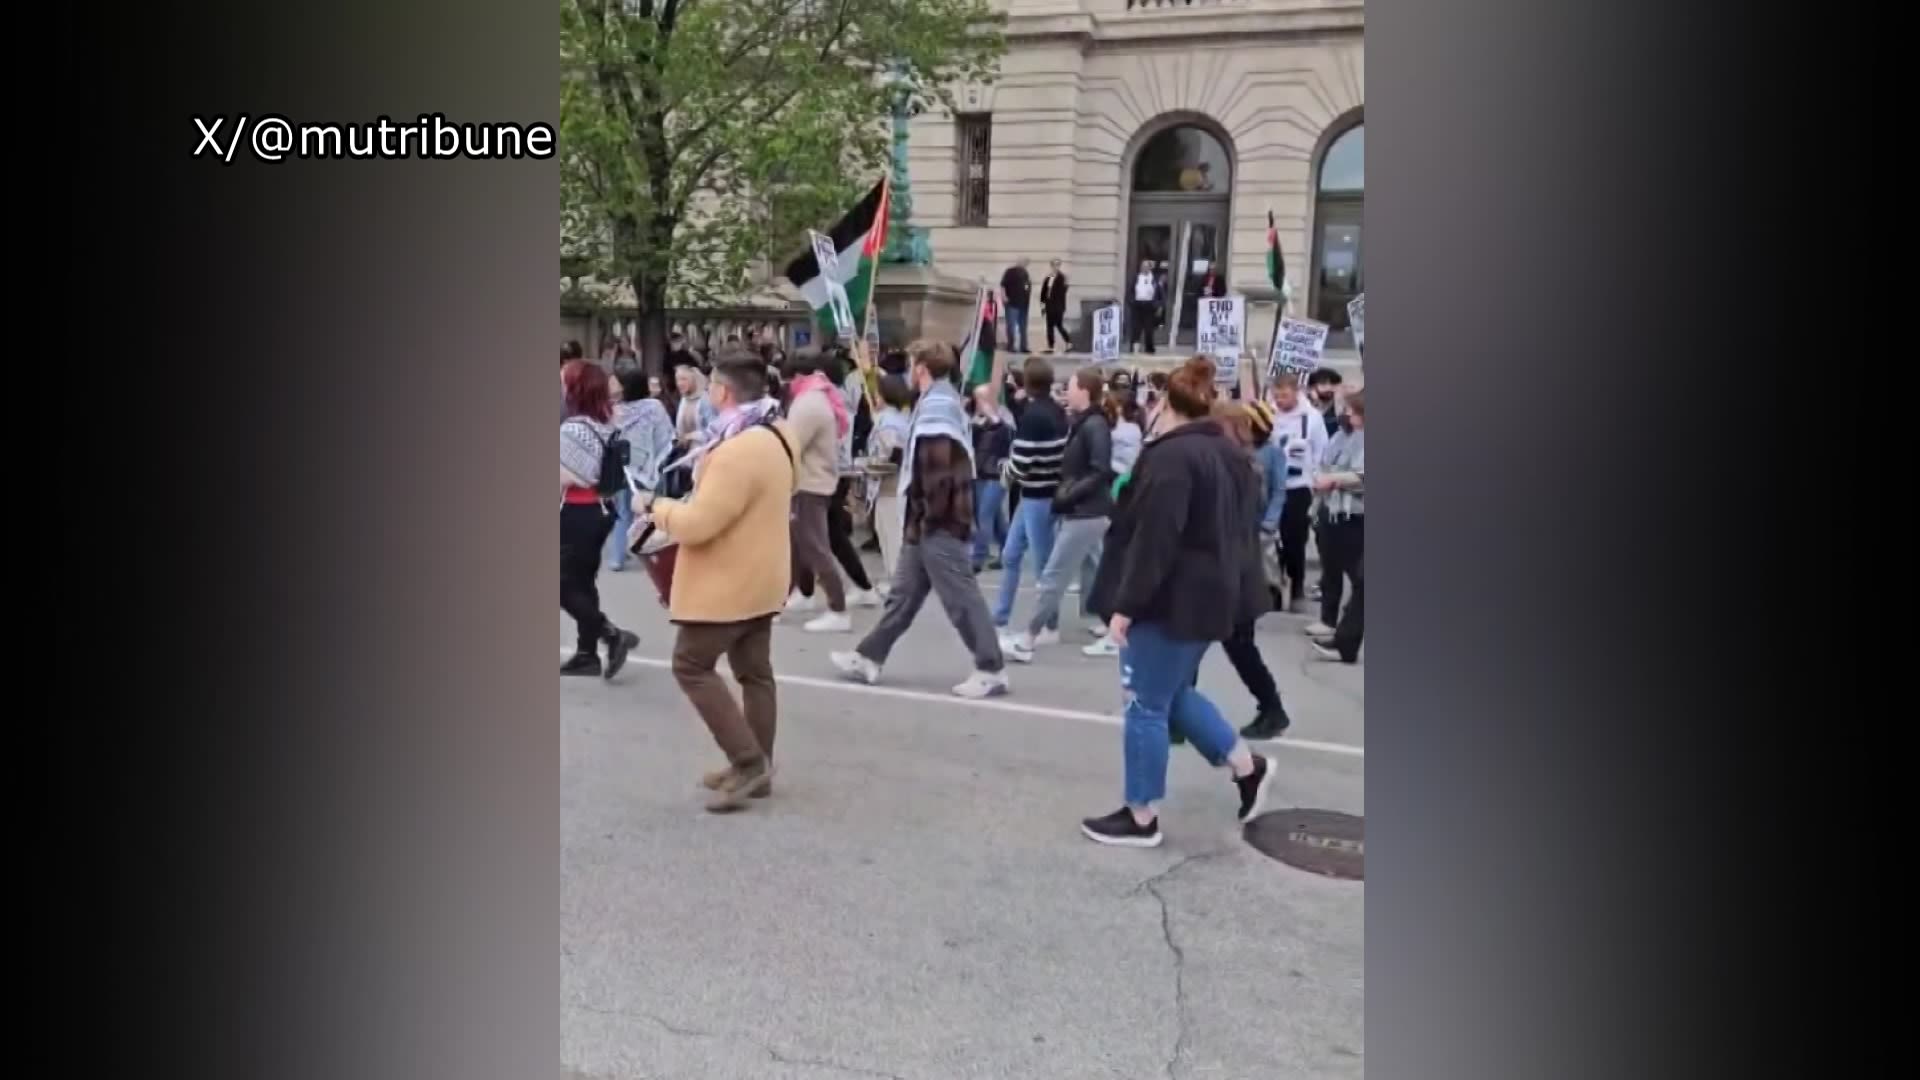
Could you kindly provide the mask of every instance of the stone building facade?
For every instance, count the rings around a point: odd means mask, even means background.
[[[1224,270],[1228,289],[1250,297],[1249,339],[1264,342],[1280,305],[1265,271],[1267,213],[1274,213],[1292,292],[1292,310],[1333,323],[1332,351],[1350,349],[1344,309],[1347,296],[1364,288],[1361,236],[1364,183],[1364,4],[1358,0],[998,0],[1008,15],[1008,50],[996,82],[961,88],[959,109],[916,116],[911,129],[910,167],[916,223],[930,228],[936,266],[945,274],[996,281],[1013,259],[1027,255],[1036,281],[1052,258],[1060,258],[1071,282],[1070,318],[1120,297],[1143,257],[1183,276],[1179,341],[1192,341],[1195,295],[1207,272]]]

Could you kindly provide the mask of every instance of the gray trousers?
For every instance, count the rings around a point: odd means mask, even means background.
[[[1046,628],[1058,628],[1061,602],[1070,580],[1077,577],[1084,578],[1083,567],[1091,555],[1099,549],[1109,523],[1106,518],[1061,518],[1059,522],[1049,559],[1040,576],[1037,606],[1028,631],[1036,635]],[[1088,598],[1083,592],[1081,599],[1083,610]]]
[[[887,602],[880,620],[855,651],[876,664],[884,664],[892,648],[912,624],[930,592],[937,593],[943,608],[971,655],[976,670],[992,673],[1003,669],[1004,663],[990,612],[972,574],[970,544],[943,532],[923,535],[920,541],[902,546]]]

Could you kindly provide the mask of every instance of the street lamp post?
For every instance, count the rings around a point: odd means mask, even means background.
[[[930,241],[926,229],[911,223],[912,199],[908,166],[909,124],[914,111],[912,83],[904,63],[896,62],[890,67],[886,82],[891,91],[892,150],[888,238],[880,259],[884,263],[928,266],[932,260]]]

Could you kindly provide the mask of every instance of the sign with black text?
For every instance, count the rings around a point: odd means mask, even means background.
[[[855,324],[849,299],[844,286],[840,281],[838,258],[831,238],[823,234],[809,230],[811,244],[821,275],[827,283],[829,294],[829,305],[838,337],[843,341],[851,341],[855,336]]]
[[[1283,377],[1303,378],[1321,365],[1321,361],[1329,328],[1327,324],[1283,315],[1276,335],[1268,368],[1269,381],[1276,381]]]
[[[1121,337],[1121,310],[1118,303],[1094,310],[1093,318],[1092,355],[1095,363],[1108,363],[1119,360]]]
[[[1348,302],[1347,307],[1351,329],[1356,349],[1364,351],[1364,292]]]
[[[1216,384],[1231,385],[1238,381],[1238,367],[1245,342],[1244,328],[1246,307],[1243,296],[1233,294],[1223,297],[1203,297],[1199,299],[1197,315],[1197,348],[1200,353],[1214,358],[1216,362]]]

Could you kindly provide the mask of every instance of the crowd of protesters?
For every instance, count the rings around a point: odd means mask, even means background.
[[[647,374],[616,345],[602,367],[571,344],[562,351],[562,605],[578,626],[578,649],[562,673],[613,678],[638,640],[601,611],[595,575],[646,560],[676,629],[671,670],[727,761],[702,779],[712,810],[736,810],[771,792],[777,705],[769,642],[786,614],[803,634],[853,634],[855,608],[884,607],[852,648],[829,653],[841,677],[873,685],[930,595],[937,596],[971,668],[953,693],[977,699],[1011,693],[1008,669],[1060,643],[1069,594],[1078,593],[1085,657],[1119,657],[1125,695],[1123,807],[1082,823],[1083,833],[1102,844],[1157,845],[1169,745],[1189,743],[1237,785],[1242,821],[1259,812],[1274,776],[1248,742],[1278,738],[1291,724],[1254,630],[1265,614],[1318,612],[1306,629],[1314,656],[1352,664],[1360,658],[1364,608],[1364,397],[1329,369],[1259,387],[1248,362],[1237,385],[1221,387],[1207,357],[1151,373],[1088,365],[1062,382],[1047,359],[1028,356],[1012,371],[1005,353],[982,385],[965,386],[960,348],[926,339],[867,362],[839,347],[784,356],[775,347],[729,342],[708,362],[674,336],[659,374]],[[1253,720],[1237,730],[1196,686],[1200,659],[1217,642],[1254,701]],[[1050,347],[1064,312],[1066,281],[1056,265],[1040,288]],[[1031,286],[1024,263],[1008,271],[1006,311],[1024,316]],[[1038,583],[1037,603],[1017,624],[1014,600],[1028,570]],[[869,575],[859,540],[864,534],[879,551],[879,575]],[[715,669],[724,655],[741,692],[737,700]],[[1309,546],[1319,551],[1319,582],[1308,581]],[[990,596],[977,578],[994,569],[1002,575]]]

